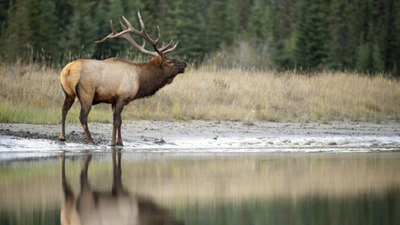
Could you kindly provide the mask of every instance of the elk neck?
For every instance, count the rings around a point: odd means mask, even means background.
[[[139,68],[138,74],[139,76],[139,89],[136,98],[148,97],[153,95],[160,89],[171,82],[171,77],[167,76],[164,72],[162,66],[162,61],[161,57],[157,56],[152,59],[152,60],[138,64]]]

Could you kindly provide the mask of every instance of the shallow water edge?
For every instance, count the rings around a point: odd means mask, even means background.
[[[137,153],[121,150],[113,149],[109,151],[63,152],[50,157],[14,160],[0,165],[0,221],[4,224],[59,224],[67,199],[74,199],[71,210],[75,210],[77,216],[89,216],[82,210],[82,204],[90,202],[90,196],[95,196],[103,207],[117,208],[116,202],[125,202],[122,208],[131,210],[138,221],[150,214],[152,218],[159,218],[171,224],[296,224],[300,223],[317,224],[397,224],[400,220],[397,212],[400,206],[400,152],[339,153],[326,152],[314,153],[219,153],[211,154],[189,153],[160,153],[155,152]],[[116,186],[122,191],[118,198],[114,197]],[[65,184],[69,184],[67,193]]]

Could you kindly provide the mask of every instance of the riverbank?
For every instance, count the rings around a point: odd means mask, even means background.
[[[124,149],[135,151],[147,151],[151,150],[173,152],[201,152],[269,152],[302,151],[312,152],[327,151],[396,151],[400,149],[400,124],[393,122],[388,122],[379,124],[362,122],[333,122],[324,124],[320,123],[291,123],[257,122],[249,123],[233,121],[206,121],[200,120],[173,122],[141,120],[124,123],[122,127],[122,135],[124,143]],[[108,149],[110,144],[112,124],[90,123],[89,127],[96,145],[86,145],[82,127],[75,124],[67,124],[66,143],[58,140],[60,125],[4,124],[0,125],[0,152],[64,150],[71,151],[80,151],[86,149]]]

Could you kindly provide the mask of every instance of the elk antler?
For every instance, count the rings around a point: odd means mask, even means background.
[[[151,38],[146,31],[144,23],[141,17],[140,12],[138,12],[138,17],[141,28],[140,31],[134,28],[128,20],[124,17],[122,17],[123,21],[124,22],[120,21],[122,31],[118,33],[115,30],[112,20],[110,20],[111,33],[101,40],[94,42],[99,43],[106,41],[108,39],[118,38],[125,39],[131,45],[136,48],[141,52],[148,55],[155,56],[159,55],[163,57],[168,53],[174,50],[177,47],[178,43],[177,41],[173,46],[173,41],[172,41],[158,49],[157,45],[159,41],[161,36],[159,27],[157,27],[158,35],[156,39]],[[143,44],[139,45],[130,35],[129,33],[132,33],[144,39]],[[153,47],[155,51],[150,51],[145,49],[145,45],[146,41],[150,43]]]

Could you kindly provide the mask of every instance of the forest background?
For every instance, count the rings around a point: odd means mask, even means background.
[[[132,58],[140,57],[137,52],[121,41],[110,41],[103,44],[93,43],[110,33],[109,19],[117,23],[122,15],[129,19],[134,25],[138,26],[136,14],[140,11],[148,29],[154,34],[157,25],[161,28],[162,41],[175,40],[180,42],[175,54],[184,57],[195,65],[211,62],[221,67],[228,68],[237,67],[244,68],[307,71],[336,70],[343,71],[353,71],[365,73],[383,73],[400,76],[400,1],[394,0],[217,0],[177,0],[173,1],[157,0],[142,1],[133,0],[0,0],[0,60],[4,62],[36,62],[59,67],[76,58],[107,58],[113,56]]]

